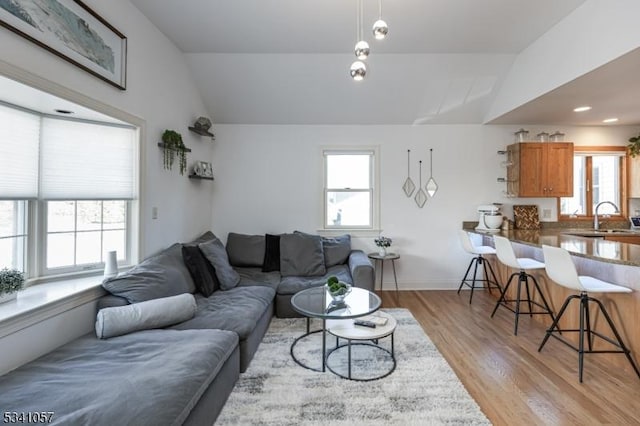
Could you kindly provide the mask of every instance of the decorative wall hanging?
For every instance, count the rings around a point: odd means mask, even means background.
[[[405,193],[407,197],[411,197],[415,189],[415,185],[411,178],[410,177],[410,150],[407,150],[407,178],[404,183],[402,188]]]
[[[112,85],[121,89],[126,90],[126,65],[127,43],[126,37],[79,0],[50,0],[46,1],[30,0],[0,1],[0,24]]]
[[[419,208],[423,208],[423,207],[427,200],[427,196],[425,192],[423,191],[422,186],[422,162],[420,159],[419,164],[419,170],[420,174],[419,183],[420,183],[418,191],[414,199]]]
[[[181,134],[172,130],[165,130],[162,136],[162,143],[157,143],[163,150],[163,160],[164,168],[171,171],[175,158],[176,153],[179,159],[180,172],[181,176],[186,170],[186,153],[191,151],[183,143]]]
[[[425,187],[425,188],[427,192],[430,197],[433,197],[437,191],[438,187],[437,183],[436,182],[433,177],[433,149],[430,149],[430,177]]]

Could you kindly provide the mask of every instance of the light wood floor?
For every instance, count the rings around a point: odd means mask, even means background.
[[[469,293],[465,291],[457,295],[455,291],[401,291],[397,297],[394,291],[378,292],[386,308],[402,307],[409,309],[454,370],[464,385],[489,419],[496,425],[595,425],[599,424],[622,425],[640,425],[640,378],[599,362],[597,354],[585,355],[584,382],[579,384],[577,353],[556,340],[551,338],[540,354],[537,350],[545,331],[543,325],[521,315],[518,336],[513,336],[514,314],[503,308],[499,309],[494,318],[489,318],[496,299],[482,291],[475,291],[472,305],[468,303]],[[640,361],[640,354],[635,354],[636,360]]]

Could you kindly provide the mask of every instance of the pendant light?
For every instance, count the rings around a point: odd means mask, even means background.
[[[404,183],[402,188],[405,193],[406,197],[411,197],[415,189],[415,185],[410,176],[410,150],[407,150],[407,178]]]
[[[356,5],[357,5],[356,22],[356,43],[354,52],[357,60],[353,62],[350,68],[350,76],[356,81],[362,81],[366,74],[366,65],[360,60],[367,58],[370,50],[367,42],[363,40],[361,20],[362,22],[362,10],[363,12],[362,0],[357,0]]]
[[[427,183],[425,187],[426,190],[430,197],[433,197],[437,191],[438,187],[437,183],[436,182],[433,177],[433,149],[430,149],[430,178]]]
[[[385,38],[388,33],[388,26],[386,22],[382,18],[382,0],[378,0],[379,11],[379,15],[378,20],[374,22],[372,30],[374,36],[377,40],[381,40]]]

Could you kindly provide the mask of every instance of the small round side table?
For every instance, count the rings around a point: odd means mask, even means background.
[[[390,260],[392,264],[393,271],[396,290],[396,294],[398,291],[398,285],[395,266],[395,260],[399,259],[401,255],[394,253],[388,253],[383,256],[378,253],[369,253],[368,257],[374,261],[377,271],[377,261],[380,261],[380,290],[383,291],[384,267],[384,261]]]

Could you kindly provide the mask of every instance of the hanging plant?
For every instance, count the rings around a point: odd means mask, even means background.
[[[176,153],[179,160],[180,172],[181,176],[187,169],[186,158],[187,149],[182,140],[181,134],[173,130],[165,130],[162,136],[163,146],[163,158],[164,168],[171,171],[175,158]]]
[[[627,147],[628,147],[631,157],[635,157],[640,154],[640,135],[633,137],[631,137],[628,141],[630,142]]]

